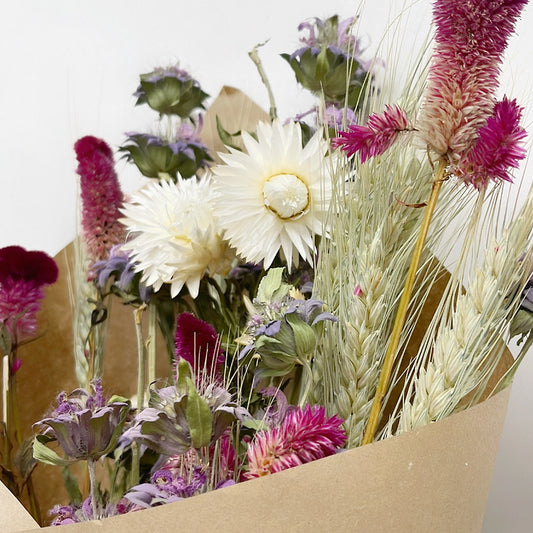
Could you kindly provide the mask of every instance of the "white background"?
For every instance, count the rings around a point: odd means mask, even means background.
[[[76,180],[72,144],[81,136],[89,134],[105,138],[114,148],[123,142],[126,130],[148,131],[154,114],[148,109],[134,108],[133,94],[140,74],[179,61],[213,98],[224,84],[242,89],[267,110],[267,95],[247,54],[255,44],[270,39],[260,53],[277,98],[279,115],[284,118],[307,109],[310,99],[297,87],[289,67],[278,55],[298,48],[297,24],[304,19],[338,13],[344,18],[358,12],[358,2],[335,0],[259,1],[245,0],[206,1],[158,0],[47,0],[0,1],[0,247],[14,244],[55,254],[75,236]],[[532,426],[533,360],[525,360],[515,381],[483,530],[487,533],[532,531],[530,509],[533,490],[533,431]],[[508,53],[501,82],[504,90],[531,108],[532,68],[531,64],[533,8],[527,7]],[[401,75],[428,33],[430,17],[430,0],[420,0],[412,5],[396,35],[401,43],[382,52],[389,68],[396,64]],[[369,58],[388,26],[405,4],[399,0],[375,0],[362,7],[359,32],[369,45]],[[135,172],[122,161],[117,164],[124,190],[133,190],[140,183]],[[525,120],[531,132],[532,113],[530,109]]]

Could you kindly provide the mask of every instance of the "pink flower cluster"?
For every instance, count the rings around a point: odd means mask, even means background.
[[[107,144],[102,140],[92,136],[86,136],[76,142],[74,148],[79,165],[77,171],[80,177],[80,183],[82,206],[82,231],[89,259],[93,262],[106,259],[111,247],[122,242],[125,236],[124,226],[117,220],[121,215],[118,209],[122,206],[123,196],[114,167],[113,153]]]
[[[19,246],[11,246],[0,249],[0,322],[4,323],[14,343],[19,338],[34,335],[37,329],[37,320],[36,316],[41,306],[41,301],[44,296],[43,286],[54,283],[58,276],[58,268],[54,260],[44,252],[38,251],[28,251]]]
[[[503,54],[521,11],[528,0],[470,0],[464,3],[453,0],[437,0],[434,5],[433,16],[436,29],[435,46],[425,99],[417,125],[421,137],[440,155],[450,154],[452,160],[468,151],[476,140],[479,131],[493,111],[495,97]]]
[[[303,408],[297,408],[290,410],[280,425],[268,430],[258,432],[248,449],[249,472],[245,473],[244,477],[249,479],[266,475],[277,472],[335,454],[337,450],[345,444],[346,435],[341,426],[343,422],[338,416],[327,418],[324,407],[317,405],[307,405]]]
[[[393,106],[387,106],[384,112],[379,114],[377,113],[370,115],[365,125],[350,125],[347,132],[340,132],[338,137],[333,140],[333,147],[342,147],[349,157],[359,153],[362,164],[369,158],[382,154],[395,143],[401,133],[412,130],[407,116],[405,112],[394,104]]]
[[[485,187],[490,181],[512,181],[509,169],[518,167],[518,162],[526,156],[522,143],[527,133],[519,124],[522,110],[514,101],[504,100],[496,103],[495,96],[502,57],[519,15],[527,0],[470,0],[463,2],[455,0],[438,0],[434,3],[433,16],[436,30],[434,51],[428,79],[428,86],[415,128],[419,137],[440,156],[449,161],[449,171],[467,183],[479,188]],[[362,163],[371,157],[383,154],[398,138],[400,132],[412,129],[404,111],[395,106],[388,106],[383,113],[370,115],[366,125],[351,126],[347,132],[341,132],[333,145],[340,147],[350,156],[358,152]]]

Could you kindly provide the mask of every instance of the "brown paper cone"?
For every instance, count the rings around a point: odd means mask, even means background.
[[[480,531],[509,394],[509,388],[485,402],[421,429],[262,478],[163,506],[101,521],[62,526],[66,532],[92,532],[127,533],[134,531],[182,531],[232,533],[245,532],[340,532],[403,533],[476,532]],[[20,512],[20,504],[9,502]],[[8,517],[12,509],[5,506]]]

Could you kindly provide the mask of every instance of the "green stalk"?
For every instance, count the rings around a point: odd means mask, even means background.
[[[129,479],[129,486],[132,487],[139,484],[140,478],[140,461],[139,450],[138,446],[136,442],[133,442],[131,448],[132,456],[131,469]]]
[[[142,306],[134,310],[134,316],[138,355],[138,369],[137,392],[137,410],[141,410],[144,404],[145,378],[145,362],[146,364],[145,349],[143,340],[142,323],[142,315],[145,308],[144,303]]]
[[[385,398],[394,364],[396,354],[405,322],[417,272],[419,266],[429,227],[443,182],[447,162],[441,157],[436,173],[429,200],[426,207],[420,229],[411,260],[404,287],[398,307],[393,327],[383,362],[369,417],[363,436],[362,445],[368,444],[373,441],[377,428],[384,398]]]
[[[92,459],[87,459],[87,465],[89,474],[91,503],[93,514],[93,519],[95,520],[99,519],[99,516],[97,500],[97,491],[96,468],[96,462]]]
[[[156,344],[157,322],[157,309],[154,303],[148,306],[148,317],[149,321],[148,326],[147,352],[148,358],[148,384],[153,383],[156,379]]]

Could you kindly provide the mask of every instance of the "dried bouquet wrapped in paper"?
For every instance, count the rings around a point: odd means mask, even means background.
[[[479,528],[507,395],[501,395],[533,341],[531,304],[533,191],[502,225],[502,192],[517,179],[512,173],[527,154],[520,102],[497,93],[502,57],[526,0],[435,0],[433,47],[423,51],[398,100],[392,101],[356,36],[359,18],[316,18],[300,24],[301,48],[283,57],[299,84],[317,97],[312,109],[293,118],[280,118],[257,46],[250,53],[271,99],[268,114],[235,89],[226,87],[211,105],[198,80],[177,64],[140,75],[135,104],[149,107],[157,118],[151,132],[130,132],[116,153],[103,139],[87,135],[74,143],[81,194],[79,239],[58,258],[60,282],[48,290],[42,317],[68,313],[54,332],[33,342],[44,285],[55,283],[59,271],[52,257],[13,246],[0,250],[0,345],[4,355],[0,462],[2,483],[26,503],[37,522],[63,525],[104,520],[97,525],[116,532],[156,521],[207,530],[225,505],[248,507],[228,522],[228,530],[319,530],[347,528],[359,519],[362,530],[389,531],[463,530]],[[26,388],[17,381],[26,353],[57,350],[73,352],[73,375],[54,383],[55,402],[29,429],[20,422]],[[419,481],[424,470],[442,462],[451,466],[434,474],[444,499],[417,512],[413,486],[429,494],[436,489],[431,480]],[[144,177],[143,185],[130,195],[123,195],[115,167],[116,155],[126,158]],[[43,468],[49,485],[52,470],[60,472],[66,491],[53,502],[40,494]],[[515,363],[511,362],[504,342],[516,336],[522,349]],[[453,268],[445,269],[453,246],[461,250]],[[315,483],[330,495],[319,503]],[[39,507],[52,507],[49,519]]]

